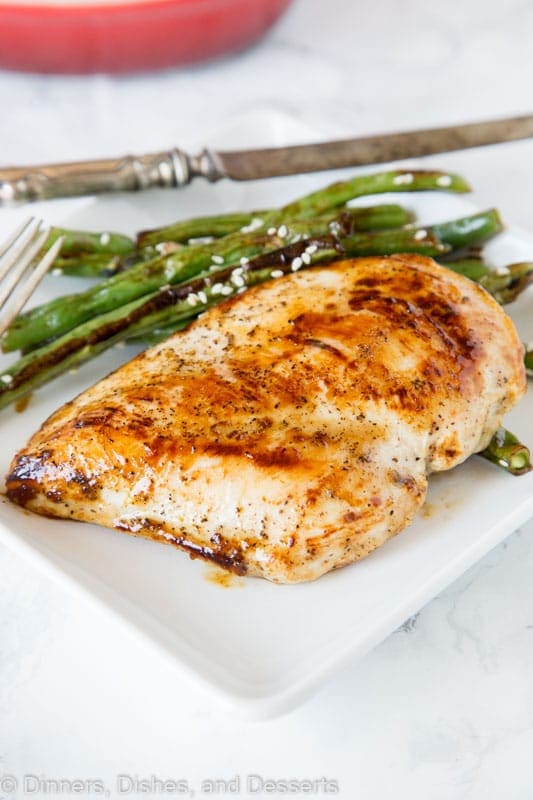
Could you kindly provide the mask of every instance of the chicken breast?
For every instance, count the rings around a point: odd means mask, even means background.
[[[144,352],[55,413],[13,461],[6,489],[12,501],[40,514],[89,521],[172,545],[236,571],[278,582],[306,581],[359,559],[405,528],[423,503],[430,472],[450,469],[486,445],[505,413],[526,390],[522,347],[510,318],[481,287],[421,256],[355,259],[299,272],[257,287],[207,312],[185,331]]]

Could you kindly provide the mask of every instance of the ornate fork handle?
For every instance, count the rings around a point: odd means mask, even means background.
[[[131,191],[157,187],[165,188],[186,186],[194,177],[202,176],[212,183],[225,176],[212,151],[205,149],[194,157],[180,149],[176,148],[172,150],[138,156],[131,155],[120,158],[46,165],[38,165],[21,168],[17,167],[0,169],[0,205],[12,202],[31,201],[62,197],[96,194],[104,192]]]

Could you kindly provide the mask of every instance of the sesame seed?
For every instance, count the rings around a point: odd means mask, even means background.
[[[159,289],[160,292],[164,292],[170,289],[170,284],[167,283],[167,284],[161,286]]]
[[[414,234],[413,238],[418,241],[422,240],[426,238],[427,238],[427,231],[424,229],[418,229]]]
[[[190,245],[203,245],[212,243],[214,240],[214,236],[202,236],[200,237],[193,237],[188,239],[187,242]]]
[[[110,243],[110,237],[109,233],[105,232],[101,234],[100,239],[100,244],[104,246]]]
[[[294,273],[295,272],[300,269],[303,263],[301,258],[300,257],[296,257],[292,260],[291,265],[291,269]]]
[[[395,176],[393,180],[393,185],[403,185],[403,184],[407,185],[412,183],[414,179],[413,175],[410,173],[402,173]]]
[[[194,293],[190,293],[187,297],[187,303],[193,307],[198,304],[198,296]]]
[[[226,285],[224,285],[221,290],[221,294],[225,296],[231,295],[234,291],[233,287]]]
[[[312,255],[317,252],[318,248],[319,247],[315,244],[310,244],[312,245],[307,246],[305,250],[305,252],[309,254],[310,255]]]
[[[5,374],[1,376],[0,375],[0,379],[4,384],[9,385],[13,382],[13,378],[10,374]]]
[[[216,264],[220,265],[224,263],[224,258],[219,255],[212,255],[212,260],[214,264]]]
[[[443,187],[445,188],[450,186],[452,184],[452,180],[451,176],[447,175],[443,175],[438,178],[436,182],[438,186]]]
[[[287,236],[288,234],[288,230],[287,225],[283,224],[279,227],[277,232],[279,236],[283,238]]]
[[[211,290],[211,294],[214,295],[222,294],[223,284],[219,283],[215,283],[212,288]]]
[[[243,257],[240,258],[240,262],[241,266],[245,266],[248,265],[249,261],[249,259],[248,258],[243,256]]]
[[[231,282],[237,287],[241,287],[245,286],[245,282],[243,278],[240,274],[232,274]]]
[[[271,277],[274,278],[279,278],[283,276],[283,271],[279,269],[275,270],[274,269],[271,273]]]
[[[243,267],[241,266],[237,266],[239,267],[235,267],[232,271],[232,275],[242,275],[243,271]]]
[[[277,233],[277,229],[274,227],[269,227],[267,230],[267,234],[270,235],[274,235]]]
[[[505,443],[506,431],[501,428],[496,431],[496,432],[494,436],[497,446],[501,447]]]
[[[494,270],[494,273],[498,276],[507,276],[511,274],[511,273],[508,267],[504,266],[500,266]]]
[[[197,294],[200,301],[200,302],[204,304],[207,303],[207,297],[206,293],[202,290],[199,290]]]
[[[156,251],[163,255],[167,255],[177,251],[177,250],[181,249],[180,245],[176,243],[172,242],[160,242],[155,247]]]
[[[305,252],[301,255],[302,262],[307,265],[309,265],[311,262],[311,257],[309,253]]]
[[[254,231],[259,228],[263,225],[263,220],[259,218],[253,218],[248,225],[244,226],[240,229],[242,233],[249,233]]]

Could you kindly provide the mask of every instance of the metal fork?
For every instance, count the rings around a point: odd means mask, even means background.
[[[26,303],[44,277],[60,250],[64,237],[59,237],[34,266],[34,261],[45,244],[50,234],[51,228],[43,228],[41,221],[32,217],[19,226],[0,247],[0,336],[3,334]]]

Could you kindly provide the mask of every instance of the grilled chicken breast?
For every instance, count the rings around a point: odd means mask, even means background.
[[[504,414],[526,391],[522,347],[509,317],[481,287],[427,259],[413,255],[351,260],[293,274],[252,289],[206,313],[190,327],[140,355],[55,413],[15,458],[6,484],[9,498],[40,514],[88,521],[174,545],[236,571],[284,583],[309,580],[361,558],[406,527],[424,501],[429,473],[449,469],[486,446]]]

